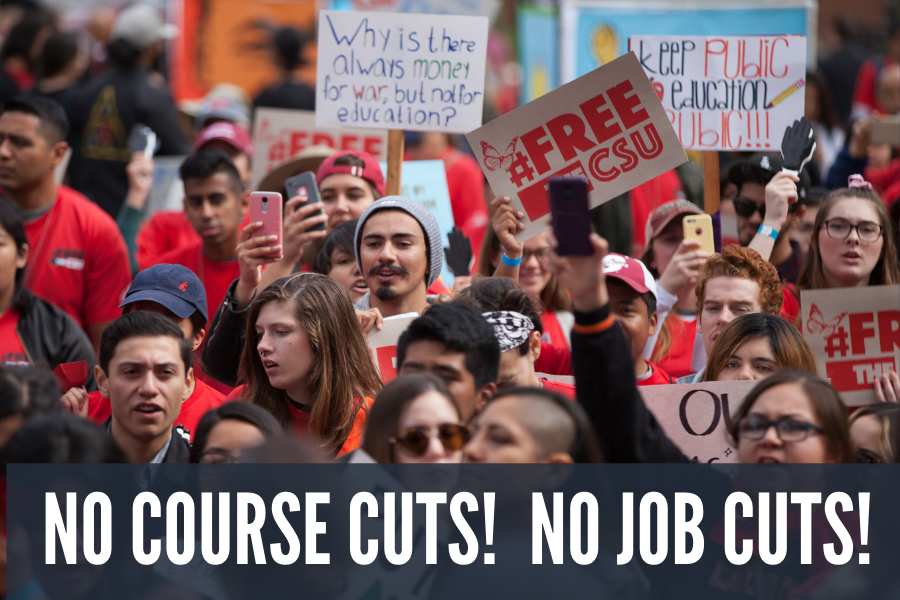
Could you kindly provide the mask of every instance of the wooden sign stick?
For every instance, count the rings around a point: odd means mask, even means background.
[[[404,130],[388,130],[387,164],[386,195],[399,195],[401,191],[401,177],[404,148]]]
[[[717,151],[703,151],[704,199],[704,210],[706,214],[714,215],[720,211],[720,188],[719,159]]]

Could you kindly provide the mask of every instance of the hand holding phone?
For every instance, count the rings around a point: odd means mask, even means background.
[[[277,239],[268,245],[282,245],[283,232],[282,215],[282,197],[280,193],[266,192],[253,192],[250,197],[249,204],[250,222],[261,222],[262,226],[254,232],[254,237],[276,235]],[[274,258],[281,258],[281,254],[269,254],[265,257]]]
[[[288,199],[298,196],[307,198],[305,202],[296,205],[295,211],[302,207],[321,202],[317,186],[315,174],[311,172],[304,172],[304,173],[291,177],[285,180],[284,184]],[[326,231],[326,223],[319,223],[309,228],[307,231]],[[320,210],[318,213],[312,213],[305,218],[310,218],[325,212]]]
[[[553,229],[558,245],[555,252],[560,256],[591,256],[594,250],[590,241],[591,223],[588,199],[587,180],[580,178],[552,178],[549,183],[549,191]]]
[[[711,215],[705,214],[699,215],[688,215],[684,217],[682,222],[685,240],[698,240],[701,244],[700,250],[711,254],[715,253],[715,248]]]

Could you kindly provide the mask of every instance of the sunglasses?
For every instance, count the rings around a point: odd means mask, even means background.
[[[469,439],[469,429],[462,423],[448,423],[440,425],[436,428],[418,427],[409,428],[400,435],[390,437],[389,442],[398,446],[413,456],[418,457],[424,455],[428,448],[430,438],[435,434],[447,452],[454,452],[460,450]]]

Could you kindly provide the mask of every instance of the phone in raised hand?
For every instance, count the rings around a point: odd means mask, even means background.
[[[306,202],[297,205],[295,211],[300,209],[301,207],[320,202],[319,192],[317,186],[315,173],[309,171],[289,178],[285,180],[284,184],[288,199],[301,195],[302,197],[304,191],[307,198]],[[318,223],[307,231],[326,231],[326,223]],[[324,211],[308,215],[306,219],[311,218],[324,213]]]
[[[561,256],[590,256],[593,252],[593,248],[589,238],[591,233],[591,223],[588,200],[587,181],[581,178],[552,178],[549,183],[549,191],[553,229],[558,244],[555,252]]]
[[[278,240],[267,244],[269,246],[280,245],[283,243],[282,198],[281,193],[268,192],[252,192],[249,201],[250,222],[261,222],[262,226],[253,233],[253,237],[276,235]],[[275,253],[264,256],[272,258],[280,258],[282,253]]]
[[[685,240],[698,240],[701,244],[700,250],[711,254],[715,253],[715,249],[713,227],[711,216],[707,214],[699,215],[688,215],[684,217],[682,222]]]

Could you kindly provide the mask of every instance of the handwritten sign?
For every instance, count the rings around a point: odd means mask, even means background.
[[[754,381],[728,381],[724,382],[706,382],[688,385],[668,385],[642,386],[638,388],[648,409],[653,413],[667,435],[682,451],[686,456],[698,462],[712,463],[716,462],[737,463],[737,451],[727,434],[733,415],[741,405],[744,399],[758,382]]]
[[[495,194],[512,197],[512,206],[525,213],[525,228],[516,235],[523,242],[547,230],[546,217],[549,213],[548,183],[551,177],[583,177],[589,180],[590,206],[595,207],[685,162],[687,158],[651,85],[634,54],[630,53],[477,129],[466,136]]]
[[[368,129],[317,127],[314,111],[304,111],[268,108],[259,108],[255,110],[253,134],[254,154],[252,165],[252,178],[254,185],[260,182],[265,175],[309,146],[323,145],[339,150],[353,150],[364,151],[381,160],[386,160],[387,140],[387,132]]]
[[[486,17],[330,11],[322,10],[319,17],[318,39],[316,121],[319,126],[355,127],[464,133],[481,125],[484,93],[488,22]]]
[[[816,358],[818,374],[830,381],[849,407],[875,403],[874,379],[892,370],[900,373],[900,285],[801,291],[801,311],[804,337]]]
[[[683,147],[694,150],[755,151],[778,150],[786,127],[804,113],[807,42],[805,37],[797,35],[765,36],[639,36],[630,38],[630,47],[637,55],[667,113]]]
[[[383,322],[382,330],[373,329],[368,333],[367,341],[370,352],[385,384],[396,378],[399,366],[397,362],[397,345],[400,337],[416,317],[408,316],[409,317],[386,318]]]

